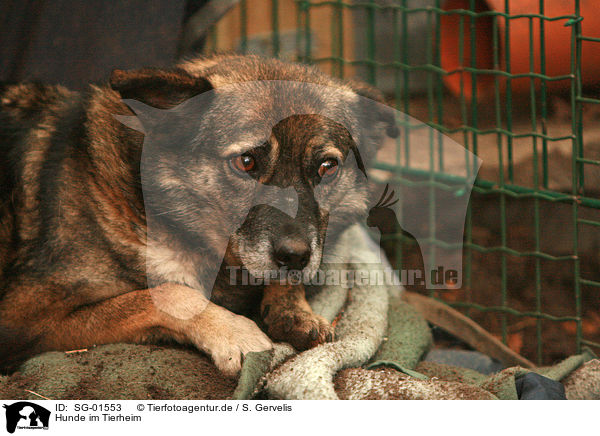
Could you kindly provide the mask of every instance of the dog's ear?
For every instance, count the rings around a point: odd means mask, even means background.
[[[367,98],[375,102],[379,103],[375,109],[378,120],[384,122],[386,125],[386,133],[389,137],[394,138],[399,137],[400,131],[396,124],[394,109],[386,105],[385,99],[382,92],[375,88],[365,83],[353,80],[347,80],[347,82],[354,91],[359,95]]]
[[[122,98],[137,100],[158,109],[168,109],[181,103],[190,98],[214,88],[207,79],[193,76],[181,69],[164,70],[149,68],[135,70],[113,70],[109,82],[112,89],[120,93]]]

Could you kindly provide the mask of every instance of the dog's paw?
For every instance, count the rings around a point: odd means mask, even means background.
[[[250,352],[258,352],[272,349],[273,345],[268,336],[252,321],[246,317],[234,314],[223,309],[223,313],[219,313],[219,322],[215,324],[199,323],[196,334],[191,335],[192,342],[200,349],[210,355],[215,365],[223,374],[229,377],[234,377],[238,375],[241,369],[244,355]]]
[[[300,351],[309,349],[323,343],[333,341],[334,337],[334,330],[330,323],[322,317],[311,312],[294,307],[289,308],[265,305],[262,309],[263,319],[268,329],[269,336],[274,340],[287,342]]]

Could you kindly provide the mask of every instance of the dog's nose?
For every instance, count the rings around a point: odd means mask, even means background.
[[[274,256],[275,260],[280,267],[286,267],[291,270],[302,270],[309,262],[311,251],[307,242],[300,239],[292,238],[283,238],[276,243],[274,247]]]

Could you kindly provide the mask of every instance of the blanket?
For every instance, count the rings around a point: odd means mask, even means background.
[[[95,347],[79,352],[49,352],[29,359],[13,374],[0,377],[0,399],[250,399],[254,398],[273,399],[518,399],[517,379],[528,373],[536,373],[562,383],[567,399],[600,399],[600,361],[588,350],[549,368],[532,368],[510,367],[489,376],[470,369],[422,360],[433,343],[429,325],[418,311],[401,297],[402,287],[388,284],[357,284],[351,287],[337,282],[307,289],[307,296],[314,311],[331,321],[336,320],[336,341],[299,353],[286,343],[275,344],[274,350],[246,355],[239,379],[223,378],[206,356],[194,350],[179,346],[116,344]],[[380,261],[379,249],[360,226],[354,226],[342,236],[335,253],[339,263],[326,265],[327,269],[386,270],[390,265]]]

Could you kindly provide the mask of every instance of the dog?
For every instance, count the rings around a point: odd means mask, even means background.
[[[338,233],[366,215],[369,194],[364,171],[385,131],[394,136],[393,122],[386,110],[360,107],[359,98],[382,102],[382,94],[365,84],[334,79],[312,67],[250,56],[222,56],[186,60],[172,69],[114,70],[107,84],[91,85],[83,94],[38,83],[3,85],[0,96],[0,365],[5,371],[15,368],[24,359],[44,351],[77,349],[105,343],[175,341],[193,346],[210,356],[219,370],[231,377],[239,372],[245,353],[271,349],[272,339],[286,340],[300,350],[334,339],[332,326],[309,309],[302,286],[240,285],[231,281],[230,266],[258,275],[267,270],[312,272],[320,266],[325,241],[334,242]],[[294,193],[294,212],[255,201],[257,186],[276,189],[282,198]],[[149,138],[168,141],[159,158],[144,160]],[[282,120],[269,116],[276,110],[286,113],[287,100],[280,95],[287,92],[300,108]],[[261,143],[249,143],[247,126],[258,126],[269,132]],[[148,125],[148,110],[164,128],[164,114],[176,116],[170,128],[160,130]],[[348,127],[352,110],[367,120],[367,126]],[[295,87],[314,86],[317,91],[300,96]],[[212,94],[198,108],[186,102]],[[244,127],[233,132],[227,129],[241,119]],[[210,268],[216,272],[211,280],[203,279]],[[358,135],[366,145],[357,149]],[[250,317],[256,317],[268,335]],[[264,84],[278,85],[275,91]]]

